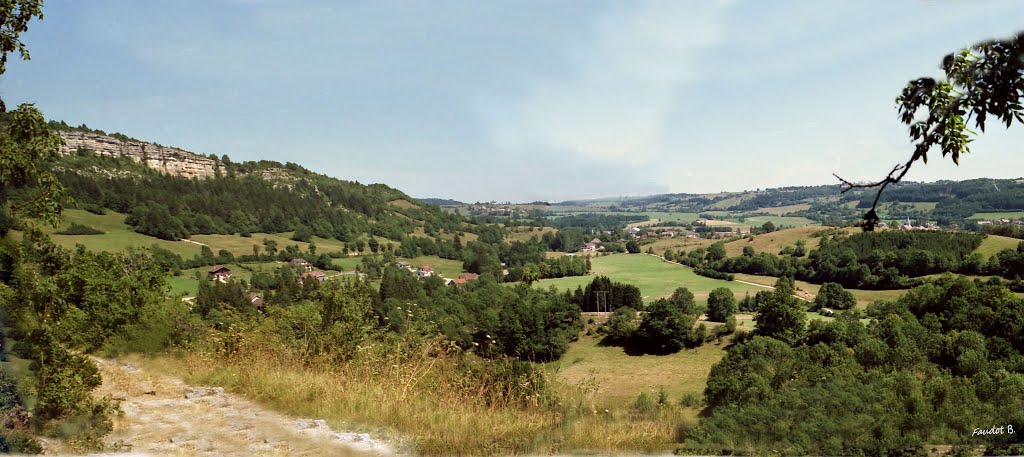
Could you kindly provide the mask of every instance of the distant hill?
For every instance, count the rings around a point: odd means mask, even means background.
[[[457,206],[464,205],[466,204],[458,200],[439,198],[418,198],[417,200],[425,204],[431,205],[444,206]]]
[[[695,213],[710,219],[731,216],[779,216],[802,217],[828,225],[845,225],[858,221],[870,206],[875,194],[875,190],[856,190],[842,194],[838,185],[789,187],[709,194],[665,194],[646,196],[576,200],[557,203],[549,211],[587,212],[585,211]],[[993,179],[983,178],[961,181],[939,181],[930,183],[906,182],[888,187],[880,200],[879,215],[885,222],[910,220],[915,224],[933,222],[942,225],[972,226],[987,213],[1024,212],[1024,179]]]

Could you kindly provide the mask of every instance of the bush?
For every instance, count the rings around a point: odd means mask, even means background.
[[[657,411],[657,406],[650,396],[645,393],[641,393],[634,402],[633,407],[633,411],[641,415],[654,415]]]
[[[76,223],[72,223],[67,229],[60,231],[56,232],[57,234],[68,235],[95,235],[104,234],[105,232],[101,230],[96,229],[92,227]]]

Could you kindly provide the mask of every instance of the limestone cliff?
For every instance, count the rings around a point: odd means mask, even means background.
[[[218,168],[222,174],[226,172],[223,163],[204,156],[180,149],[161,146],[150,143],[135,141],[123,141],[110,136],[74,131],[58,131],[65,144],[61,148],[61,154],[73,154],[80,150],[87,150],[99,155],[120,157],[124,156],[167,174],[189,178],[196,177],[202,179],[214,176]]]

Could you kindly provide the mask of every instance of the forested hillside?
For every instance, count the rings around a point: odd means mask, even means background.
[[[76,155],[62,157],[56,166],[58,179],[67,187],[78,206],[93,211],[111,210],[129,214],[128,223],[141,233],[172,240],[199,234],[218,234],[292,231],[350,242],[366,232],[398,241],[421,225],[451,231],[466,230],[464,218],[428,205],[397,205],[389,203],[398,200],[413,201],[402,192],[382,184],[365,185],[314,173],[297,165],[265,161],[241,163],[225,162],[227,174],[207,179],[186,179],[159,173],[125,158],[100,157],[84,151]]]

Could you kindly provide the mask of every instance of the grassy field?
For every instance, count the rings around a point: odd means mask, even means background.
[[[969,217],[969,219],[982,220],[1001,219],[999,218],[1017,219],[1024,218],[1024,211],[1019,211],[1015,212],[996,212],[980,213],[976,213]]]
[[[760,212],[780,216],[791,212],[807,210],[812,206],[806,202],[801,204],[797,204],[785,206],[773,207],[760,208],[754,212]]]
[[[659,255],[663,254],[665,249],[682,250],[688,251],[700,247],[706,247],[718,240],[698,238],[690,238],[678,236],[671,238],[660,238],[652,243],[643,245],[642,250],[646,251],[648,247],[652,248]]]
[[[424,265],[428,265],[432,267],[436,273],[448,278],[458,278],[459,274],[463,272],[462,265],[462,261],[445,259],[435,256],[422,256],[417,258],[409,259],[400,258],[399,260],[405,261],[414,267],[418,268]]]
[[[857,300],[857,308],[863,308],[874,301],[883,300],[891,300],[898,299],[908,291],[908,289],[876,290],[847,289],[854,295]],[[795,283],[798,295],[808,299],[812,299],[817,295],[820,285],[811,283],[804,281],[797,280]],[[734,274],[736,279],[753,283],[771,286],[777,281],[777,277],[743,274]]]
[[[648,216],[651,221],[664,222],[669,222],[683,224],[691,223],[699,218],[698,213],[682,212],[641,212],[636,214],[642,214]]]
[[[783,226],[804,227],[804,226],[821,225],[817,222],[803,217],[783,216],[752,216],[745,218],[743,223],[753,226],[760,226],[770,221],[777,227]]]
[[[167,241],[134,232],[124,222],[126,215],[109,211],[103,215],[98,215],[82,210],[68,209],[63,211],[63,221],[58,228],[43,225],[41,229],[50,236],[54,243],[65,248],[74,249],[77,244],[83,244],[88,250],[119,252],[131,247],[148,247],[155,244],[185,257],[190,258],[200,253],[200,246],[182,241]],[[54,233],[68,227],[72,223],[77,223],[101,230],[107,233],[95,235],[59,235]]]
[[[341,268],[342,271],[351,271],[355,270],[356,266],[361,264],[364,256],[352,256],[345,258],[336,258],[331,260],[331,264],[336,267]]]
[[[553,233],[557,232],[557,229],[552,227],[542,227],[538,231],[536,227],[515,227],[507,240],[508,242],[515,241],[526,242],[532,237],[536,236],[539,240],[545,233]]]
[[[1017,245],[1023,240],[1013,238],[995,235],[988,235],[982,242],[980,246],[974,252],[979,253],[986,259],[1005,249],[1016,249]]]
[[[558,361],[549,365],[557,368],[557,378],[567,384],[594,389],[595,406],[599,409],[624,407],[632,403],[641,392],[652,394],[664,389],[668,395],[670,402],[677,403],[681,397],[687,394],[702,395],[711,367],[725,355],[725,345],[707,344],[695,349],[685,349],[672,355],[627,355],[621,347],[600,346],[598,337],[584,336],[572,343],[567,353]]]
[[[693,293],[698,302],[705,303],[709,292],[718,287],[728,287],[738,296],[742,297],[747,292],[754,293],[762,288],[745,284],[708,278],[697,275],[690,269],[680,265],[668,263],[656,257],[642,254],[615,254],[592,259],[592,276],[572,277],[542,280],[535,283],[535,287],[546,287],[554,286],[558,289],[573,290],[578,286],[584,286],[593,280],[593,275],[606,275],[613,280],[638,286],[645,303],[664,297],[668,297],[678,287],[686,287]]]
[[[753,246],[755,252],[767,252],[775,255],[786,246],[794,246],[798,240],[804,240],[808,251],[817,247],[820,242],[820,238],[812,237],[813,233],[823,230],[822,226],[806,226],[780,230],[771,233],[756,235],[752,239],[742,239],[725,244],[728,257],[742,255],[742,251],[745,246]]]
[[[173,295],[179,294],[183,294],[187,296],[192,296],[197,293],[200,281],[207,281],[207,272],[211,267],[205,266],[191,269],[182,270],[182,275],[178,276],[168,276],[168,282],[171,287],[170,293]],[[270,272],[287,263],[281,262],[255,262],[253,263],[237,263],[223,264],[232,271],[232,278],[249,281],[254,271],[262,270]],[[198,271],[200,279],[195,277]]]

